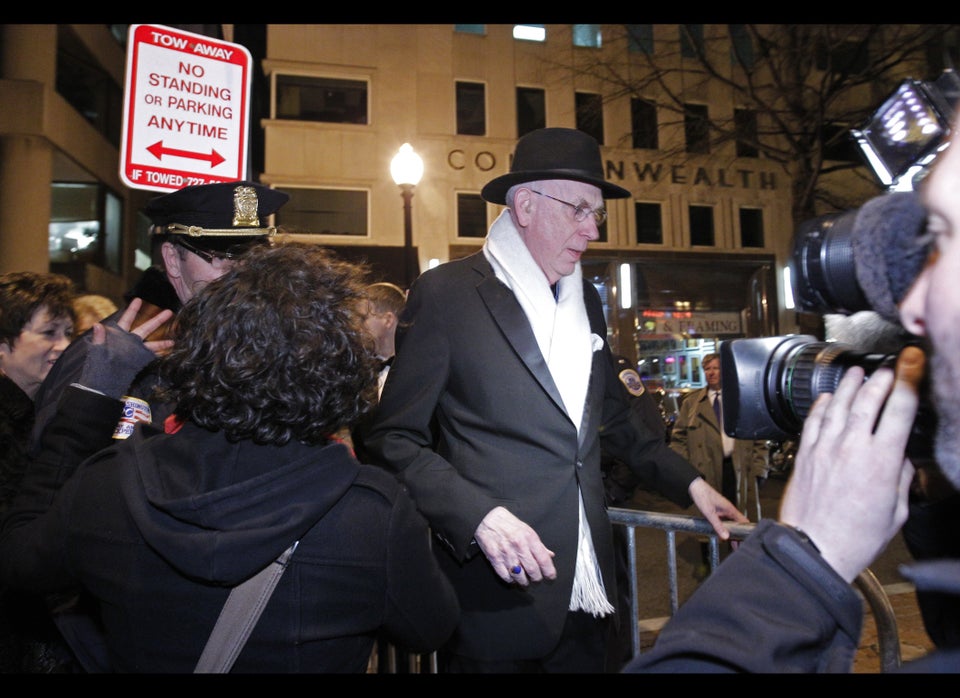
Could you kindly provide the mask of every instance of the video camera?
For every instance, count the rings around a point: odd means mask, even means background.
[[[888,322],[899,324],[896,306],[923,267],[929,250],[917,240],[923,234],[925,213],[913,192],[941,151],[947,147],[954,105],[960,96],[960,78],[951,69],[932,82],[905,79],[862,128],[850,131],[873,171],[888,191],[854,210],[819,217],[798,226],[788,266],[796,304],[803,311],[847,315],[872,310]],[[809,334],[777,337],[730,340],[720,344],[725,432],[736,438],[781,441],[797,437],[813,403],[821,393],[832,393],[849,367],[862,366],[868,375],[878,367],[894,363],[897,354],[869,352],[841,342],[821,342]],[[921,457],[930,455],[937,416],[926,398],[930,391],[923,385],[920,406],[907,449],[908,456]]]

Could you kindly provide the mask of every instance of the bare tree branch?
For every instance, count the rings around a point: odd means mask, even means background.
[[[577,53],[569,65],[553,64],[569,74],[601,81],[606,101],[641,97],[657,103],[660,127],[682,125],[688,104],[704,101],[701,95],[727,92],[736,108],[757,112],[757,137],[746,139],[731,116],[710,114],[707,125],[711,152],[721,145],[736,141],[754,147],[762,158],[778,164],[793,179],[793,215],[797,223],[824,212],[823,207],[847,208],[857,203],[844,201],[842,194],[824,189],[820,182],[824,174],[858,168],[868,174],[858,157],[850,161],[827,159],[841,147],[853,148],[848,131],[861,125],[906,76],[930,81],[943,67],[952,67],[947,48],[959,25],[794,24],[790,25],[676,25],[677,32],[669,32],[670,25],[657,25],[653,52],[628,51],[625,44],[615,50]],[[611,37],[607,46],[632,40],[642,45],[644,37],[632,32],[637,25],[623,25],[622,37]],[[660,149],[666,156],[684,156],[684,144]],[[631,132],[613,137],[616,143],[630,142]]]

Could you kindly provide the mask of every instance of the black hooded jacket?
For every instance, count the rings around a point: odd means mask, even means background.
[[[234,672],[364,672],[378,631],[382,628],[393,641],[423,653],[435,650],[452,633],[458,618],[457,598],[431,552],[427,524],[392,473],[358,463],[346,445],[307,446],[293,442],[282,447],[228,441],[225,436],[187,423],[174,433],[164,433],[142,424],[129,438],[91,456],[66,482],[49,509],[41,514],[22,502],[6,521],[0,543],[0,579],[9,585],[50,592],[80,584],[98,600],[115,669],[125,672],[191,672],[231,588],[253,575],[299,539],[298,548],[235,665]]]

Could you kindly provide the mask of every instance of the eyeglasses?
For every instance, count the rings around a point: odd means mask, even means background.
[[[226,261],[235,259],[248,248],[245,246],[236,246],[227,251],[209,251],[199,249],[180,237],[177,238],[176,243],[199,257],[208,264],[212,264],[215,260]]]
[[[607,212],[605,208],[600,208],[594,209],[583,204],[574,204],[536,190],[530,189],[531,192],[545,197],[561,203],[574,209],[574,219],[578,222],[584,221],[588,215],[592,215],[598,228],[607,220]]]

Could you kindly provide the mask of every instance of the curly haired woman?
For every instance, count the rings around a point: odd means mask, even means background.
[[[430,551],[428,527],[406,492],[387,470],[361,464],[336,436],[362,416],[376,399],[376,362],[363,329],[364,270],[315,245],[290,244],[252,249],[229,271],[188,302],[176,317],[173,349],[160,361],[163,395],[174,407],[162,430],[140,424],[129,438],[85,461],[63,487],[50,509],[38,517],[13,516],[0,541],[3,581],[51,590],[79,582],[99,600],[107,644],[116,670],[126,672],[192,672],[231,588],[261,570],[296,540],[300,543],[233,669],[237,672],[365,672],[377,633],[382,629],[397,642],[429,653],[452,634],[459,612],[456,596]]]

